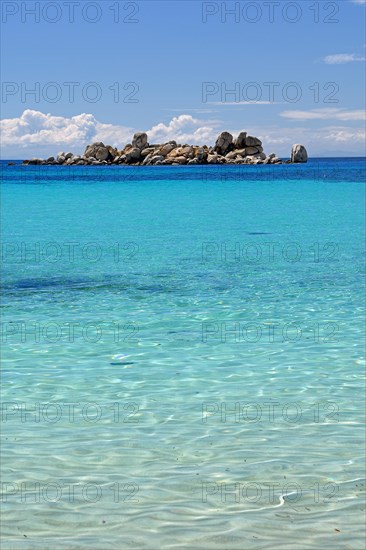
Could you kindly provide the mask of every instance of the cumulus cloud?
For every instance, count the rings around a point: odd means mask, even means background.
[[[26,109],[19,118],[7,119],[0,121],[2,147],[15,146],[18,148],[29,148],[29,146],[49,146],[53,145],[65,148],[79,148],[92,141],[97,141],[106,138],[118,140],[125,140],[131,134],[131,130],[125,127],[99,123],[93,115],[85,113],[68,118],[44,113],[38,111]]]
[[[217,132],[216,128],[218,123],[215,121],[204,121],[195,118],[190,115],[183,114],[173,118],[168,124],[160,123],[152,127],[147,133],[150,142],[165,142],[173,139],[180,143],[187,142],[201,144],[204,142],[212,142],[215,137],[217,137]]]
[[[263,142],[266,153],[275,152],[282,157],[289,157],[292,143],[302,143],[308,148],[310,155],[323,156],[337,156],[337,154],[362,155],[365,137],[365,129],[348,126],[331,126],[316,128],[312,126],[300,127],[278,125],[272,126],[258,126],[246,127],[241,124],[235,127],[213,119],[203,120],[187,114],[183,114],[173,117],[169,122],[161,122],[146,130],[150,143],[166,142],[173,139],[180,143],[203,144],[212,145],[220,131],[226,130],[236,135],[243,130],[260,138]],[[82,114],[71,117],[54,116],[31,110],[25,110],[19,118],[7,119],[0,122],[4,158],[28,158],[32,156],[46,157],[54,154],[61,150],[70,150],[75,153],[82,153],[86,145],[95,141],[102,141],[107,144],[120,147],[131,141],[134,132],[144,128],[130,128],[126,126],[101,123],[91,114]],[[286,119],[294,121],[331,120],[355,122],[361,120],[361,111],[353,111],[342,109],[315,109],[308,111],[284,111],[281,115]]]
[[[337,54],[329,55],[324,57],[323,60],[326,64],[334,65],[335,64],[343,64],[353,62],[361,61],[365,61],[366,59],[364,56],[361,56],[354,53],[349,54],[343,53],[341,54]]]
[[[281,114],[282,117],[294,120],[300,120],[304,121],[309,120],[331,120],[354,121],[364,121],[366,117],[365,111],[361,110],[349,110],[338,108],[324,108],[322,109],[314,109],[306,111],[298,110],[283,111]]]
[[[121,147],[130,141],[136,129],[120,125],[99,123],[92,114],[82,114],[68,118],[44,113],[38,111],[26,109],[20,117],[0,121],[0,127],[2,139],[2,145],[4,149],[13,148],[21,155],[28,149],[34,154],[39,154],[44,151],[55,154],[55,149],[71,149],[77,152],[82,152],[87,144],[96,141],[102,141],[112,145]],[[180,142],[200,143],[213,141],[218,133],[214,130],[218,123],[214,121],[202,121],[187,114],[183,114],[172,119],[168,124],[160,123],[147,130],[150,142],[162,142],[174,139]]]

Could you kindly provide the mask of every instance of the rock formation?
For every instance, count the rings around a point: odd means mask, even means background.
[[[292,163],[306,163],[308,160],[308,156],[306,148],[302,145],[298,144],[296,144],[292,146],[291,159]]]
[[[246,132],[240,132],[236,139],[228,132],[222,132],[218,137],[213,147],[183,144],[178,144],[175,140],[162,144],[149,144],[147,133],[139,132],[133,136],[132,143],[128,144],[121,150],[100,142],[93,143],[87,146],[83,155],[77,155],[61,152],[56,157],[50,157],[46,160],[38,159],[25,160],[22,164],[37,165],[129,165],[135,166],[139,165],[143,166],[217,164],[282,164],[282,160],[272,153],[268,156],[264,153],[261,140],[252,136],[248,136]],[[285,163],[307,162],[307,153],[305,147],[301,145],[293,145],[291,159]]]

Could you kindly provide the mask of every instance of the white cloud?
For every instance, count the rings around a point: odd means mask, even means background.
[[[334,141],[340,143],[356,143],[364,144],[366,137],[366,133],[364,129],[355,129],[340,127],[330,127],[326,129],[325,140]]]
[[[327,64],[333,65],[336,64],[343,64],[353,62],[361,61],[365,61],[366,59],[365,57],[358,55],[354,53],[350,54],[343,53],[341,54],[337,54],[329,55],[323,58],[323,61]]]
[[[342,156],[362,155],[364,151],[365,132],[363,128],[355,128],[350,126],[304,127],[284,127],[279,125],[267,127],[262,126],[246,127],[239,123],[235,126],[211,119],[203,120],[187,114],[182,114],[173,118],[167,123],[161,122],[146,130],[150,143],[163,142],[173,139],[180,143],[203,144],[212,145],[220,131],[226,130],[231,132],[234,136],[243,130],[261,139],[266,153],[275,152],[284,158],[289,157],[293,143],[303,143],[308,149],[311,156]],[[134,132],[144,128],[129,128],[125,126],[101,123],[91,114],[82,114],[68,118],[26,109],[20,117],[0,121],[4,158],[27,158],[35,156],[44,157],[57,154],[59,150],[70,150],[75,153],[82,153],[88,143],[99,141],[120,147],[131,141]],[[299,121],[318,120],[361,121],[361,111],[348,111],[344,109],[316,109],[309,111],[284,111],[281,117]]]
[[[193,144],[201,144],[204,142],[211,142],[217,135],[217,130],[214,129],[218,125],[217,121],[204,121],[194,118],[190,115],[183,114],[176,117],[174,117],[168,124],[160,123],[152,127],[147,133],[150,142],[165,142],[173,139],[181,143],[189,142]]]
[[[357,4],[362,5],[366,5],[366,0],[351,0],[351,2]]]
[[[14,155],[23,158],[25,154],[44,156],[56,153],[60,150],[71,150],[76,153],[82,153],[88,143],[99,141],[116,146],[121,147],[130,142],[135,131],[140,129],[135,129],[120,125],[100,123],[93,115],[84,113],[73,117],[62,117],[27,109],[17,118],[0,120],[0,129],[2,138],[3,156]],[[209,120],[203,121],[186,114],[182,114],[172,118],[168,124],[160,123],[147,130],[148,137],[150,142],[165,142],[173,139],[181,143],[212,143],[216,138],[219,131],[214,129],[220,125],[219,121]]]
[[[63,148],[79,148],[92,141],[102,140],[107,138],[114,141],[125,141],[131,134],[131,130],[125,127],[99,123],[93,115],[85,113],[69,118],[47,114],[38,111],[26,109],[20,117],[11,119],[4,119],[0,121],[0,127],[3,147],[12,146],[19,148],[27,148],[30,146],[57,146]]]
[[[353,121],[364,121],[366,117],[365,111],[361,110],[349,110],[338,108],[325,108],[321,109],[314,109],[307,111],[296,110],[288,111],[283,111],[280,115],[285,118],[304,121],[309,120],[330,120]]]

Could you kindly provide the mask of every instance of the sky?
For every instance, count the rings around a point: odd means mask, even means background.
[[[262,139],[265,152],[289,158],[292,144],[300,143],[306,146],[310,156],[365,156],[365,67],[366,49],[365,22],[366,0],[310,1],[267,0],[202,2],[197,0],[95,1],[9,1],[1,0],[2,49],[1,128],[2,159],[19,159],[54,155],[61,151],[82,153],[89,142],[100,141],[121,148],[131,140],[135,131],[147,131],[150,143],[164,142],[174,139],[181,143],[213,145],[219,133],[226,130],[234,134],[245,131]]]

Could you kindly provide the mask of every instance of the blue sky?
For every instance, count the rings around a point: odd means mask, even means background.
[[[2,95],[1,106],[3,159],[55,154],[61,150],[82,151],[88,142],[99,140],[118,146],[125,145],[136,130],[148,131],[150,143],[175,139],[181,142],[212,143],[220,131],[228,130],[234,133],[244,130],[263,139],[265,152],[288,156],[293,142],[304,143],[311,156],[343,156],[364,154],[365,125],[364,112],[365,72],[365,0],[318,1],[253,1],[231,2],[172,1],[59,1],[19,2],[2,0]]]

